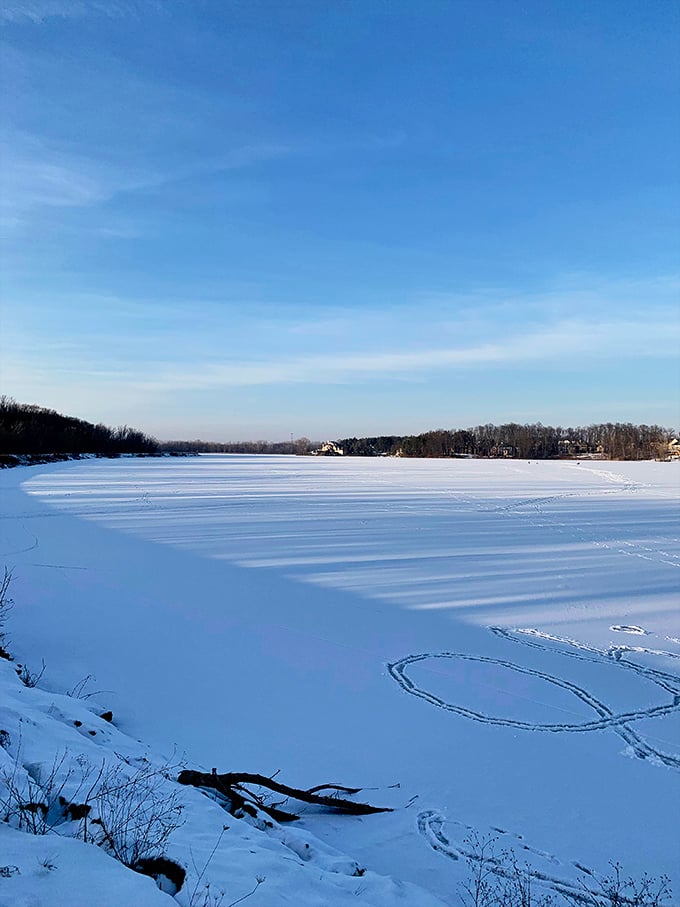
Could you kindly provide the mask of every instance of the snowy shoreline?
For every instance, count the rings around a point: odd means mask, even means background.
[[[265,886],[254,904],[293,903],[296,895],[306,904],[351,903],[374,905],[405,903],[435,905],[442,903],[423,892],[381,877],[329,847],[304,830],[286,828],[268,820],[234,817],[198,790],[177,784],[175,776],[184,763],[175,756],[170,761],[117,729],[90,700],[24,686],[18,678],[14,663],[0,658],[0,802],[4,816],[0,828],[0,904],[4,907],[92,907],[118,907],[121,903],[144,907],[169,903],[168,894],[173,893],[179,906],[219,902],[222,892],[227,905],[254,888]],[[103,773],[129,781],[129,796],[124,804],[131,814],[145,813],[145,797],[160,815],[179,807],[176,826],[164,848],[142,849],[141,857],[164,855],[187,873],[178,893],[162,874],[157,885],[150,877],[132,871],[100,847],[84,842],[84,818],[71,818],[76,807],[87,808],[90,820],[88,841],[101,839],[101,829],[95,825],[99,811],[106,812],[92,782]],[[155,831],[143,822],[118,839],[125,852]],[[26,807],[45,803],[45,812]],[[153,803],[148,799],[152,779]]]

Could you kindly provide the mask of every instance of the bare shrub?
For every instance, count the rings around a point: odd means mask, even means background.
[[[33,672],[29,669],[27,665],[19,665],[17,669],[17,674],[22,683],[27,687],[32,688],[36,687],[41,679],[46,669],[46,665],[44,660],[42,660],[41,668],[39,671]]]
[[[242,896],[235,900],[230,903],[227,907],[235,907],[239,904],[251,897],[259,887],[259,886],[265,882],[265,877],[260,876],[256,876],[256,881],[254,887],[248,892]]]
[[[468,854],[466,860],[469,871],[469,877],[462,885],[462,898],[464,907],[550,907],[555,903],[553,897],[548,894],[538,895],[535,891],[534,880],[529,866],[520,864],[512,850],[503,850],[497,853],[495,847],[498,838],[481,836],[473,831],[465,840]]]
[[[468,849],[469,854],[466,858],[469,874],[467,880],[461,884],[461,899],[465,907],[490,907],[497,902],[497,890],[498,880],[494,868],[496,863],[495,846],[498,838],[481,836],[473,832],[463,841]]]
[[[65,751],[56,757],[48,771],[39,766],[23,766],[18,755],[13,761],[11,770],[0,774],[0,819],[18,829],[36,835],[46,835],[58,826],[70,821],[81,822],[76,835],[84,841],[102,846],[109,854],[134,870],[152,857],[163,857],[169,837],[182,824],[179,791],[173,791],[169,766],[154,767],[148,762],[133,770],[125,763],[110,765],[104,758],[98,768],[81,755],[73,758]]]
[[[610,863],[611,871],[604,877],[591,876],[581,881],[581,891],[577,895],[567,896],[567,900],[576,907],[660,907],[672,897],[669,877],[663,875],[659,878],[651,877],[645,872],[639,880],[623,876],[623,868],[619,862]]]
[[[204,881],[205,874],[217,850],[225,832],[229,826],[224,825],[212,850],[200,871],[195,862],[193,854],[190,849],[193,868],[197,875],[196,881],[190,896],[189,907],[235,907],[253,895],[260,885],[265,882],[265,877],[256,876],[256,883],[250,891],[228,904],[224,905],[226,894],[224,890],[213,891],[210,881]]]
[[[131,868],[146,858],[164,854],[170,835],[182,824],[181,815],[182,809],[177,792],[168,787],[167,768],[155,768],[147,763],[130,773],[121,765],[117,765],[102,773],[97,786],[89,798],[97,817],[90,821],[91,833],[96,842],[122,863]],[[100,826],[96,833],[91,827],[95,825]]]
[[[19,829],[35,835],[46,835],[57,825],[64,821],[64,814],[60,801],[63,791],[71,782],[73,771],[71,767],[65,769],[67,754],[66,750],[62,755],[56,755],[48,772],[43,772],[39,767],[32,770],[24,769],[17,757],[10,772],[4,772],[0,777],[4,793],[0,803],[0,811],[3,821],[15,825]]]
[[[520,864],[513,850],[496,851],[497,838],[480,836],[473,831],[465,840],[467,853],[466,860],[469,872],[467,880],[461,884],[461,897],[464,907],[573,907],[663,907],[672,895],[668,876],[655,878],[645,874],[638,880],[624,876],[620,863],[610,863],[611,871],[608,875],[599,877],[594,873],[586,872],[576,885],[555,883],[552,893],[536,894],[536,887],[541,877],[526,864]]]
[[[95,682],[96,678],[91,674],[87,674],[70,689],[66,691],[66,695],[72,698],[87,700],[93,697],[101,695],[105,693],[109,693],[112,691],[100,690],[87,690],[88,686]]]
[[[512,850],[502,854],[502,860],[504,868],[504,874],[498,884],[502,907],[551,907],[556,903],[552,895],[544,893],[540,894],[536,893],[532,872],[528,864],[520,864]]]
[[[10,656],[5,647],[7,640],[5,630],[5,626],[8,615],[14,605],[14,601],[9,595],[9,590],[13,577],[13,572],[5,566],[2,579],[0,581],[0,657],[10,660]]]

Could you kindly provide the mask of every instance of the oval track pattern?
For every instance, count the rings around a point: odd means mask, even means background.
[[[572,648],[564,650],[549,648],[554,652],[587,661],[610,664],[614,670],[631,670],[657,685],[671,700],[649,708],[616,713],[587,690],[560,677],[497,658],[450,652],[412,654],[387,665],[388,673],[405,692],[423,700],[438,708],[482,723],[536,732],[585,732],[610,729],[619,735],[632,750],[637,758],[652,760],[675,769],[680,769],[680,758],[653,747],[631,725],[634,721],[660,717],[680,710],[680,678],[668,672],[635,663],[626,659],[626,652],[643,652],[647,654],[671,656],[675,654],[639,647],[614,647],[607,653],[569,639],[543,634],[536,630],[508,630],[498,627],[490,627],[491,632],[507,640],[546,650],[548,641]],[[569,692],[591,708],[598,716],[595,720],[578,723],[554,723],[544,724],[489,715],[443,699],[416,683],[409,674],[409,668],[417,663],[438,659],[457,659],[500,666],[518,674],[532,676]]]

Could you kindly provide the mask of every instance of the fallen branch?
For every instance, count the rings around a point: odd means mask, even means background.
[[[358,793],[363,789],[359,788],[352,788],[334,784],[324,784],[309,788],[306,792],[309,794],[319,793],[322,790],[334,790],[349,794],[354,794]]]
[[[263,804],[257,796],[243,786],[248,784],[266,788],[289,798],[327,808],[338,812],[356,815],[365,815],[392,811],[392,808],[378,807],[341,798],[336,795],[326,796],[317,793],[323,790],[330,790],[352,794],[360,792],[361,788],[350,788],[335,784],[324,784],[305,790],[290,787],[261,774],[240,772],[231,772],[219,774],[215,771],[207,773],[184,769],[178,776],[178,782],[187,785],[214,789],[231,801],[235,808],[245,808],[244,794],[256,801],[262,810],[278,821],[291,821],[300,817]]]

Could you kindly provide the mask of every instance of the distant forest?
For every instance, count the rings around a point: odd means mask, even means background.
[[[659,426],[635,425],[628,423],[606,423],[574,428],[545,426],[539,423],[527,425],[510,423],[499,426],[488,424],[466,429],[450,430],[440,429],[416,435],[402,436],[394,435],[339,439],[331,443],[314,442],[304,437],[288,442],[247,441],[243,442],[175,441],[161,442],[160,450],[185,453],[306,454],[361,456],[394,456],[431,458],[454,457],[504,457],[528,459],[587,458],[634,460],[668,457],[668,444],[673,438],[673,431]]]
[[[443,457],[506,457],[526,459],[551,459],[570,457],[632,460],[656,458],[666,458],[673,431],[659,426],[635,425],[628,423],[606,423],[574,428],[545,426],[540,423],[525,425],[510,423],[498,426],[489,424],[463,430],[436,430],[413,436],[383,436],[368,438],[347,438],[334,442],[347,456],[394,456],[436,458]]]
[[[584,458],[635,460],[669,457],[673,430],[654,425],[634,425],[630,423],[605,423],[573,428],[545,426],[540,423],[525,425],[510,423],[500,425],[484,424],[474,428],[450,430],[440,429],[416,435],[399,436],[395,435],[341,439],[323,444],[304,437],[284,442],[253,441],[220,443],[199,440],[162,442],[125,425],[114,428],[63,415],[37,405],[21,404],[6,396],[0,396],[0,455],[65,456],[87,453],[101,455],[179,453],[309,454],[359,456],[394,456],[428,458],[460,457],[541,459]]]
[[[307,438],[299,438],[295,440],[282,442],[272,442],[263,440],[235,442],[216,442],[199,440],[183,441],[168,441],[159,443],[161,451],[191,454],[202,453],[215,453],[264,454],[294,454],[303,455],[308,454],[321,446],[321,442],[311,441]]]
[[[53,410],[30,404],[21,404],[6,396],[0,396],[0,455],[52,455],[56,454],[71,455],[87,453],[109,456],[126,453],[149,454],[160,452],[158,440],[125,425],[113,428],[62,415]]]

